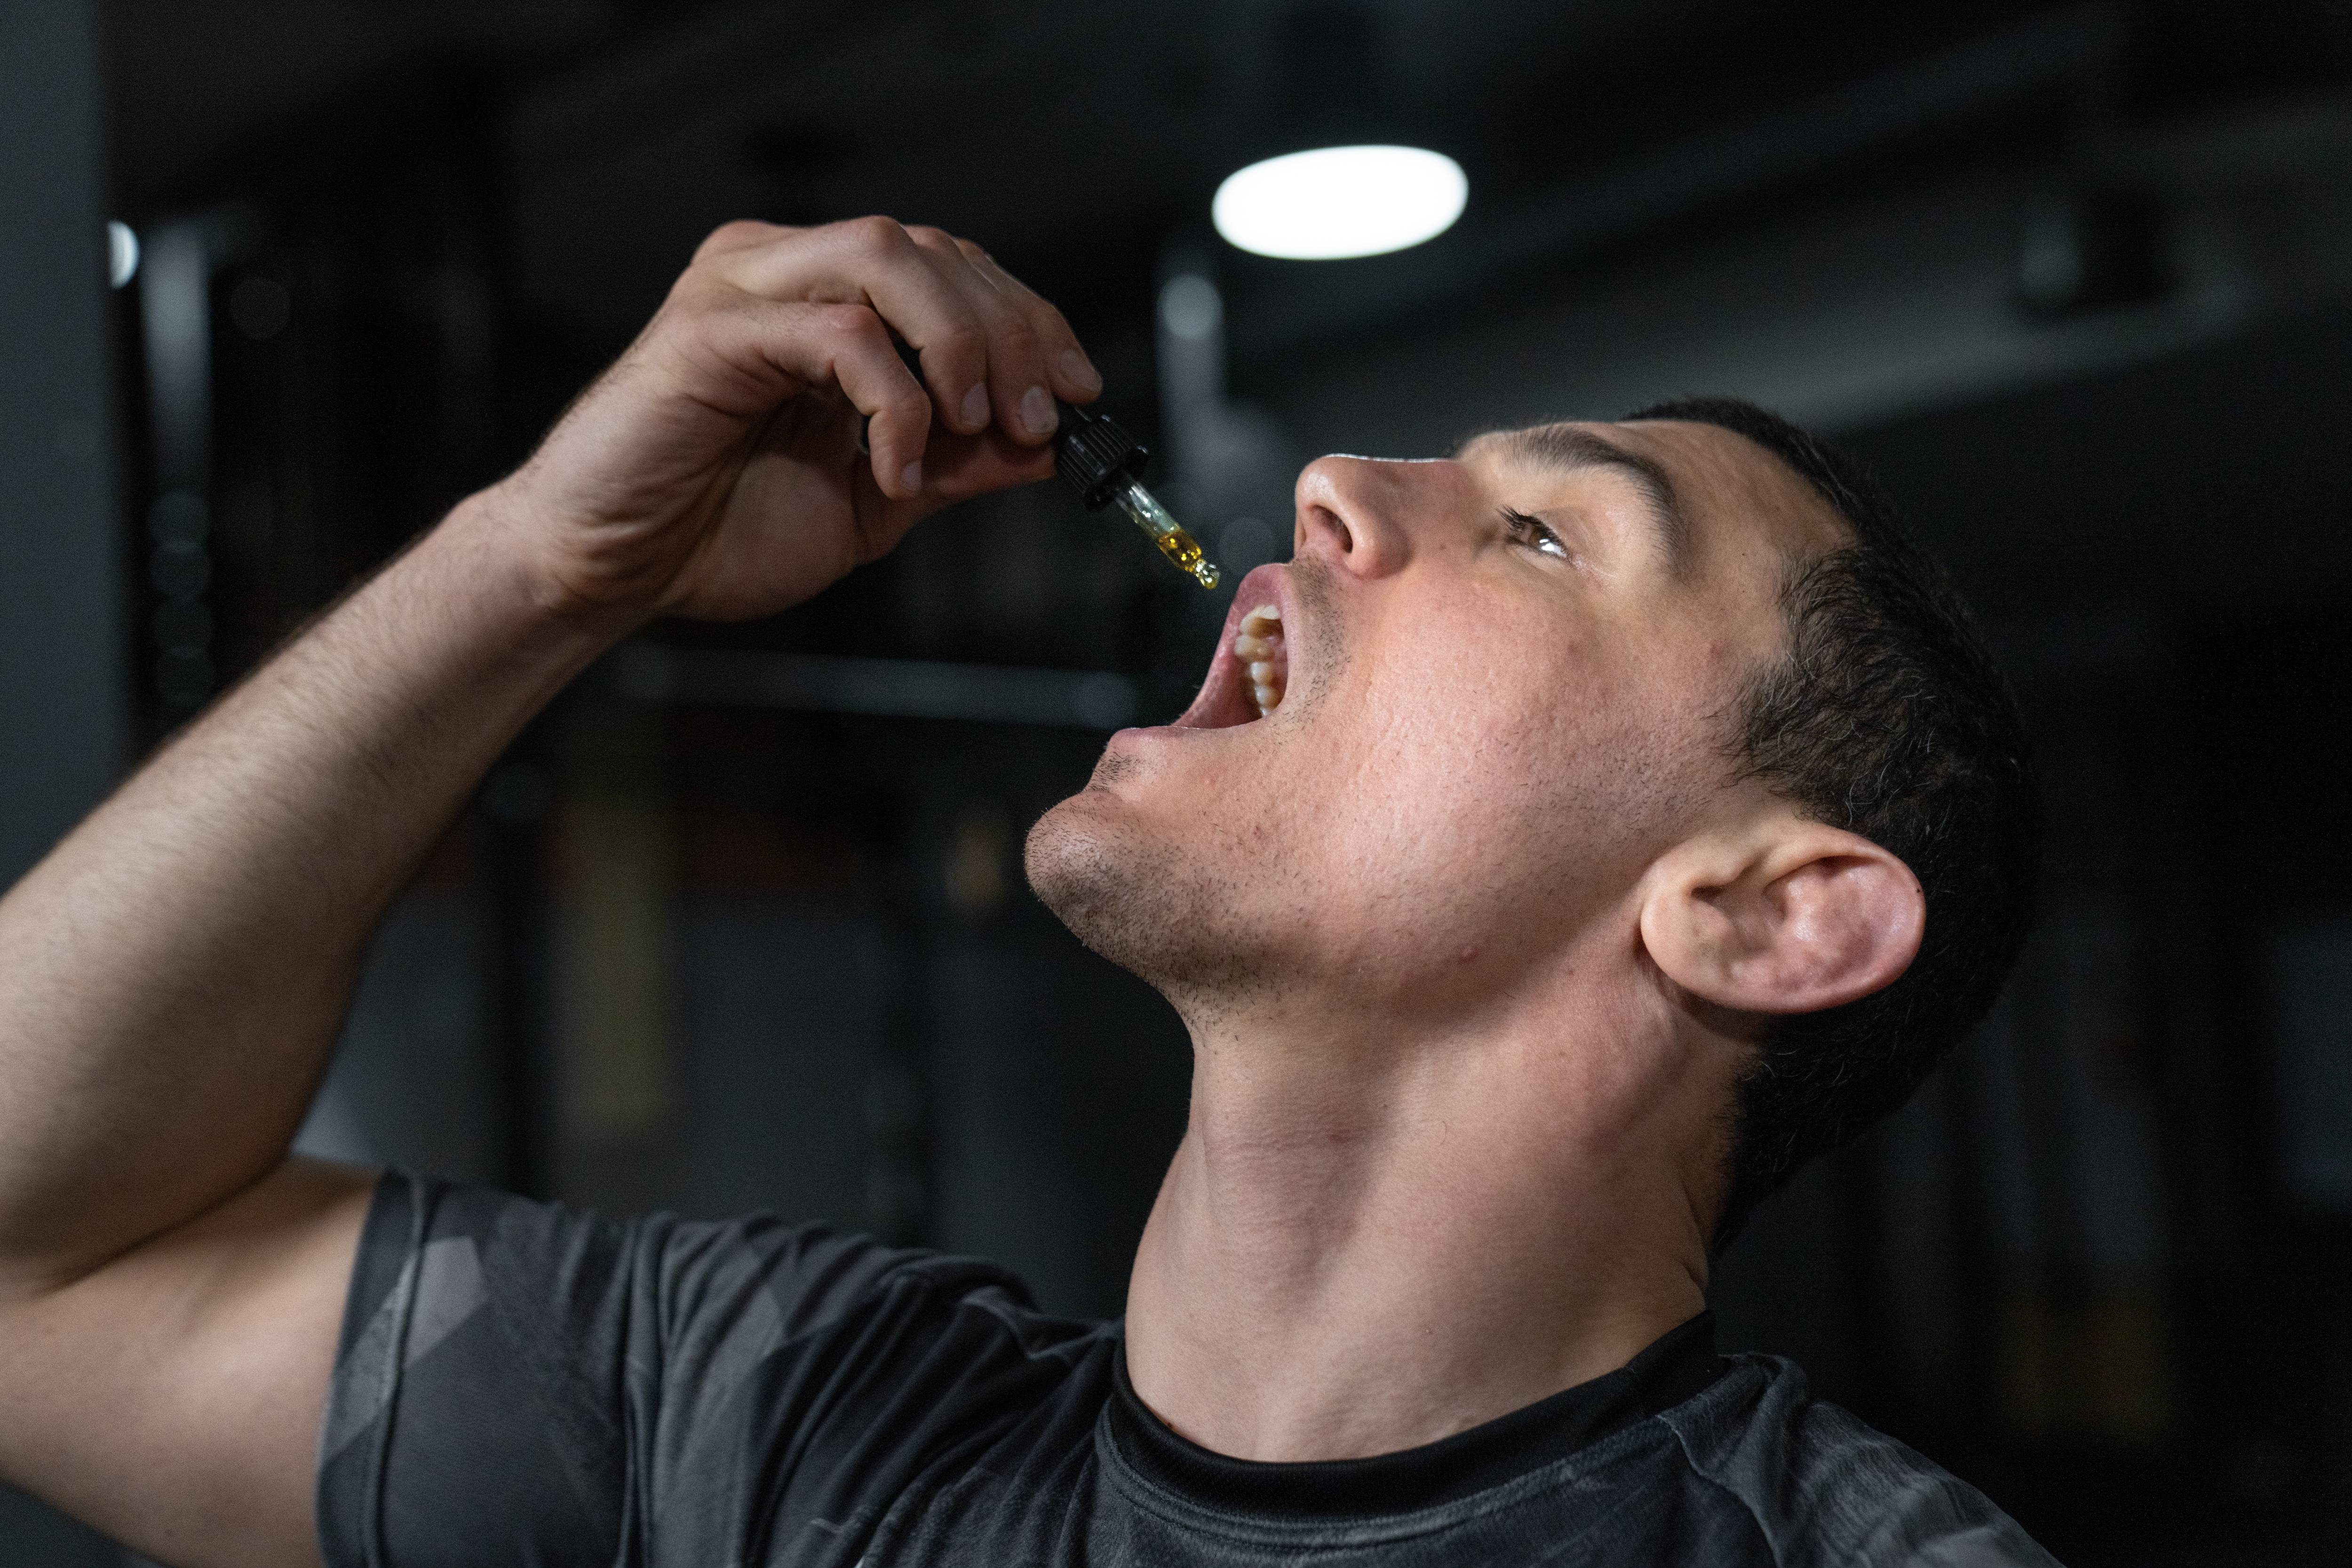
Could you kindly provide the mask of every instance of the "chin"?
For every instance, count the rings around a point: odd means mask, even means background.
[[[1169,930],[1181,923],[1181,915],[1166,906],[1171,892],[1166,850],[1141,841],[1134,824],[1119,822],[1117,798],[1093,788],[1055,805],[1031,828],[1024,849],[1024,871],[1036,896],[1092,951],[1150,979],[1150,958],[1164,948]]]
[[[1179,855],[1129,817],[1123,801],[1105,791],[1090,788],[1056,805],[1035,824],[1025,841],[1024,868],[1034,892],[1090,950],[1135,973],[1176,1001],[1179,994],[1231,982],[1232,954],[1242,945],[1220,939],[1212,918],[1222,900],[1205,892],[1198,877],[1185,875]]]

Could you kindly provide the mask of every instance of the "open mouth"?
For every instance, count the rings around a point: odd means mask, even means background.
[[[1215,729],[1237,727],[1271,715],[1279,708],[1289,685],[1289,656],[1285,623],[1286,586],[1278,564],[1254,569],[1240,584],[1217,650],[1198,697],[1175,723],[1178,728]]]

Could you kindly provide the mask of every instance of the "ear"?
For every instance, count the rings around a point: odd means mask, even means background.
[[[1880,990],[1902,974],[1917,952],[1926,923],[1924,893],[1904,862],[1866,838],[1780,812],[1737,829],[1688,839],[1653,864],[1639,920],[1643,944],[1663,973],[1680,988],[1717,1006],[1751,1013],[1796,1014],[1834,1007]]]

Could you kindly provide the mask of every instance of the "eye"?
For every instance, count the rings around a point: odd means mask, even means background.
[[[1502,510],[1502,516],[1514,540],[1541,552],[1564,560],[1571,559],[1570,552],[1550,527],[1537,518],[1507,506]]]

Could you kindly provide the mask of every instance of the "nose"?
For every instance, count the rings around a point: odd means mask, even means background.
[[[1295,487],[1295,555],[1315,551],[1333,565],[1360,576],[1381,576],[1399,571],[1412,556],[1412,520],[1428,498],[1418,495],[1437,477],[1431,471],[1445,465],[1417,461],[1378,459],[1336,455],[1320,458],[1303,469]]]

